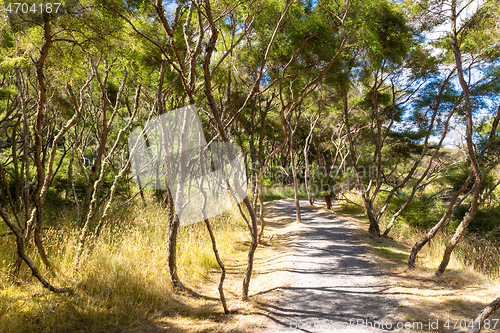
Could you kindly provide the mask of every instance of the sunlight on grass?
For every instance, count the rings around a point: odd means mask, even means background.
[[[86,253],[80,267],[75,268],[75,256],[79,234],[74,222],[73,213],[63,209],[60,220],[54,222],[65,230],[48,230],[43,234],[49,257],[58,274],[56,279],[50,278],[53,283],[60,286],[71,286],[75,290],[72,294],[56,295],[44,290],[24,266],[20,275],[21,286],[14,284],[9,276],[11,267],[16,257],[14,252],[15,246],[13,236],[7,236],[0,246],[0,325],[2,332],[64,332],[77,330],[92,331],[115,331],[120,327],[139,327],[158,316],[158,312],[164,315],[201,311],[191,304],[185,304],[174,298],[168,274],[168,213],[159,205],[151,204],[146,207],[125,208],[107,222],[98,240],[91,244],[91,251]],[[188,285],[198,285],[205,280],[209,271],[219,269],[212,250],[212,245],[205,226],[203,222],[180,228],[178,238],[178,266],[181,280]],[[222,259],[238,251],[238,243],[248,238],[247,228],[238,211],[235,209],[211,221]],[[33,246],[28,251],[39,267],[41,266]],[[45,275],[50,276],[42,269]]]

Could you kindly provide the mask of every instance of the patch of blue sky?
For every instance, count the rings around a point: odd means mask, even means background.
[[[432,31],[424,33],[424,39],[429,50],[431,50],[431,56],[438,57],[442,55],[446,51],[430,44],[441,38],[446,38],[450,30],[450,22],[448,21],[436,27]],[[470,60],[465,54],[463,58],[464,66],[464,76],[466,81],[473,85],[484,79],[487,71],[491,66],[491,64],[479,63],[469,68]],[[445,147],[453,148],[462,144],[465,133],[465,124],[458,117],[454,117],[451,121],[451,128],[444,142]],[[482,121],[485,117],[489,117],[496,108],[494,102],[499,99],[496,94],[495,96],[481,96],[481,100],[480,107],[476,108],[474,116],[474,120],[476,124]],[[462,3],[467,6],[461,13],[457,20],[457,26],[460,27],[465,21],[468,18],[475,13],[486,0],[475,0]],[[401,131],[410,129],[407,122],[412,110],[411,101],[406,105],[406,111],[403,116],[402,123],[395,124],[394,128]],[[440,66],[440,71],[443,77],[455,66],[454,62],[447,65]],[[451,81],[457,90],[462,91],[456,74]],[[437,142],[441,138],[439,133],[430,138],[431,141]]]
[[[178,6],[179,6],[178,1],[174,0],[162,0],[162,5],[164,9],[167,18],[170,22],[168,23],[172,23],[175,16],[176,11]]]

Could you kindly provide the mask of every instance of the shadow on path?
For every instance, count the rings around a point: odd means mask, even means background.
[[[383,293],[390,288],[390,281],[379,271],[374,263],[370,262],[363,247],[356,238],[351,226],[344,220],[310,206],[305,200],[301,200],[302,218],[303,222],[292,262],[287,268],[292,274],[288,286],[282,286],[282,297],[274,304],[258,303],[268,320],[264,328],[256,331],[265,332],[377,332],[394,330],[396,324],[393,318],[397,312],[398,304],[393,295]],[[275,203],[274,209],[285,218],[295,217],[295,206],[293,201],[281,201]],[[379,327],[384,323],[384,330],[372,329],[371,325]],[[388,322],[394,326],[388,329]]]

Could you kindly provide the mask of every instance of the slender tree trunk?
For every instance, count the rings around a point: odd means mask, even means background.
[[[348,113],[349,112],[348,108],[347,91],[344,91],[343,106],[343,114],[344,122],[346,127],[349,146],[350,151],[349,155],[351,162],[356,174],[357,181],[361,188],[362,196],[369,221],[369,233],[376,236],[380,236],[380,230],[379,225],[376,214],[375,214],[372,206],[372,202],[370,199],[366,189],[361,180],[357,163],[355,155],[355,151],[353,134],[351,130]]]
[[[224,293],[223,284],[225,279],[226,273],[225,267],[221,259],[218,251],[215,237],[209,220],[206,216],[207,195],[204,186],[204,178],[207,173],[205,167],[205,158],[204,143],[201,134],[199,138],[200,142],[200,167],[202,176],[199,187],[203,197],[202,213],[204,220],[204,222],[210,237],[214,254],[217,262],[221,270],[221,273],[218,286],[218,289],[222,306],[225,314],[229,313]],[[239,204],[238,205],[242,216],[245,217],[243,213]]]
[[[469,211],[457,229],[452,239],[445,250],[442,261],[436,273],[438,275],[443,274],[451,258],[451,254],[465,232],[468,226],[475,216],[479,206],[479,200],[481,193],[483,180],[483,176],[480,170],[478,161],[476,157],[476,151],[472,140],[473,130],[473,124],[471,98],[468,84],[464,77],[462,66],[461,52],[457,34],[456,25],[457,18],[456,7],[456,0],[453,0],[451,8],[451,30],[450,37],[457,70],[458,78],[464,94],[465,106],[467,119],[466,130],[466,139],[468,155],[473,173],[475,178],[474,190]],[[498,120],[500,113],[500,107],[490,134],[490,140],[494,135],[498,124]],[[485,146],[485,150],[489,144],[489,141]]]
[[[319,119],[321,114],[322,105],[320,105],[318,109],[318,115],[316,119],[311,122],[310,129],[309,133],[306,139],[303,152],[304,156],[305,166],[304,177],[305,185],[308,196],[309,204],[314,206],[315,197],[315,193],[311,191],[309,182],[310,174],[309,157],[309,153],[310,145],[312,141],[313,135],[314,130]],[[331,208],[331,199],[330,201],[330,206]]]
[[[223,284],[225,279],[226,273],[225,267],[221,259],[217,248],[216,241],[214,234],[209,221],[208,219],[205,219],[204,222],[206,226],[210,236],[212,244],[212,248],[218,264],[221,270],[221,273],[218,286],[218,289],[223,309],[225,314],[229,313],[229,309],[228,309],[224,293]]]
[[[444,124],[444,130],[441,136],[441,138],[433,154],[429,160],[428,164],[426,169],[416,182],[412,185],[412,191],[410,195],[405,202],[396,213],[392,216],[391,220],[383,234],[384,237],[388,236],[389,233],[395,223],[396,219],[403,213],[410,203],[414,197],[416,193],[418,188],[422,182],[427,176],[431,170],[432,163],[439,152],[446,137],[448,132],[449,123],[452,118],[459,103],[457,100],[453,109],[449,114]],[[443,93],[445,87],[449,81],[454,70],[453,70],[442,84],[438,96],[437,101],[432,118],[428,134],[426,136],[424,152],[419,159],[420,162],[421,160],[427,150],[428,144],[428,140],[432,131],[434,122],[438,109],[438,108],[441,103]],[[411,176],[416,169],[416,164],[413,165],[412,172],[408,174]]]
[[[451,255],[456,246],[465,232],[468,226],[473,219],[477,212],[478,208],[478,204],[477,200],[480,194],[480,186],[476,186],[474,193],[473,201],[476,200],[476,203],[473,202],[469,211],[464,218],[458,227],[455,233],[450,242],[447,246],[443,255],[443,257],[439,267],[436,272],[436,275],[441,275],[445,270],[450,261]]]
[[[129,157],[118,173],[115,177],[109,192],[109,197],[99,220],[95,231],[94,240],[98,238],[105,221],[107,218],[111,207],[118,182],[125,174],[129,168],[131,161],[131,157]],[[138,109],[137,102],[134,110],[129,119],[125,127],[120,130],[113,146],[110,151],[110,155],[104,160],[107,162],[108,158],[116,148],[120,142],[122,137],[123,137],[124,133],[128,132],[136,116]],[[134,155],[137,148],[135,146],[131,148],[130,156]],[[136,101],[138,100],[140,91],[140,84],[136,94]]]
[[[249,288],[251,278],[253,269],[253,261],[255,252],[258,245],[258,233],[257,218],[254,210],[248,197],[245,197],[243,201],[244,204],[247,208],[250,214],[250,218],[252,230],[251,235],[251,244],[248,253],[247,268],[246,266],[245,274],[242,286],[242,293],[241,300],[248,300]]]
[[[49,51],[52,44],[51,37],[51,28],[49,23],[48,14],[43,15],[44,25],[44,44],[39,58],[36,64],[37,79],[38,87],[38,97],[37,104],[36,123],[34,129],[34,135],[35,149],[34,158],[37,175],[37,184],[32,196],[35,207],[34,241],[39,253],[41,259],[45,266],[53,273],[53,271],[44,248],[41,237],[42,223],[42,204],[41,194],[44,183],[44,166],[41,158],[42,140],[42,133],[46,95],[46,89],[43,68]]]
[[[43,277],[38,269],[29,256],[25,253],[25,241],[24,236],[22,232],[19,227],[12,223],[8,217],[5,213],[2,207],[0,205],[0,216],[15,235],[16,236],[17,252],[18,256],[27,264],[31,271],[33,275],[45,288],[55,293],[63,293],[71,291],[67,288],[57,288],[52,285]]]
[[[185,289],[184,285],[183,285],[178,276],[177,271],[177,239],[178,231],[180,224],[178,213],[174,213],[170,221],[168,229],[168,254],[169,276],[170,280],[174,289],[179,291]]]
[[[12,131],[11,141],[12,143],[12,159],[14,170],[15,189],[14,196],[14,201],[19,204],[20,193],[20,189],[19,185],[22,184],[19,172],[18,160],[17,151],[17,131],[20,121],[19,119],[15,124]]]
[[[304,177],[305,187],[307,192],[309,204],[313,207],[315,200],[315,193],[311,191],[309,180],[310,174],[310,170],[308,152],[308,148],[304,147],[304,158],[305,166]]]
[[[263,236],[264,231],[265,227],[264,213],[263,192],[262,182],[262,178],[267,167],[270,162],[277,153],[281,151],[285,144],[287,140],[282,140],[279,146],[274,149],[271,153],[265,160],[257,177],[259,205],[260,230],[258,236],[258,242],[260,243]],[[287,137],[288,133],[288,128],[285,116],[286,109],[283,108],[280,112],[280,117],[282,126],[284,133],[284,137]]]
[[[212,93],[210,63],[212,54],[215,49],[215,44],[218,37],[218,31],[215,26],[212,14],[210,0],[205,0],[205,7],[207,19],[210,26],[211,34],[206,50],[203,64],[204,76],[204,88],[207,98],[208,104],[212,112],[219,135],[224,142],[230,142],[224,127]],[[246,207],[250,215],[252,229],[251,236],[251,244],[248,253],[248,259],[243,282],[241,300],[248,300],[249,286],[252,274],[254,255],[256,249],[258,245],[258,236],[257,217],[251,202],[246,193],[243,193],[237,181],[235,190],[238,195],[243,198],[243,203]],[[258,90],[262,74],[263,66],[256,79],[241,108],[242,111],[248,104],[250,100]],[[264,56],[264,66],[269,53],[269,49],[280,24],[289,7],[290,3],[287,3],[286,8],[276,28],[272,38]],[[233,160],[233,156],[229,156],[229,160]],[[239,178],[236,175],[235,179]]]
[[[456,202],[461,194],[469,184],[472,179],[472,172],[466,181],[453,197],[449,204],[447,209],[443,215],[440,220],[434,227],[429,230],[429,232],[416,242],[412,248],[409,258],[407,266],[410,269],[414,269],[417,256],[420,251],[426,243],[432,239],[443,226],[452,212]]]
[[[24,220],[25,224],[24,229],[25,236],[24,240],[24,244],[26,244],[30,237],[32,225],[29,218],[30,214],[29,212],[30,206],[30,183],[29,160],[29,132],[28,117],[25,104],[26,102],[22,86],[20,69],[18,67],[14,67],[16,75],[16,84],[21,101],[21,105],[23,129],[23,157],[21,170],[24,171],[24,175],[22,197],[22,201]],[[23,260],[19,255],[12,268],[12,274],[16,279],[19,274],[21,265]]]
[[[33,219],[30,219],[30,181],[29,150],[30,136],[29,131],[28,116],[26,108],[26,100],[24,96],[21,79],[21,72],[18,67],[14,67],[16,74],[16,83],[17,89],[21,98],[21,109],[23,116],[23,158],[22,169],[24,170],[23,203],[25,227],[24,230],[24,244],[27,244],[31,236],[31,232],[33,225]],[[12,270],[12,274],[14,277],[18,277],[22,262],[23,262],[22,258],[18,256]]]
[[[493,329],[497,322],[495,321],[492,323],[488,322],[484,323],[486,319],[497,310],[500,308],[500,297],[495,300],[486,306],[479,314],[473,322],[472,327],[468,331],[468,333],[479,333],[482,328]]]
[[[115,105],[110,107],[114,110],[108,120],[106,115],[107,111],[110,106],[108,102],[108,94],[106,84],[111,68],[106,65],[104,80],[100,79],[97,66],[93,66],[94,74],[98,82],[101,96],[100,101],[102,116],[102,130],[98,154],[96,161],[93,166],[94,179],[99,176],[92,186],[91,200],[88,205],[86,213],[83,217],[84,219],[84,224],[82,229],[80,235],[75,266],[78,267],[85,248],[86,243],[91,233],[91,222],[95,213],[98,209],[99,203],[99,191],[104,179],[105,169],[111,156],[116,148],[123,133],[131,123],[132,117],[126,127],[119,132],[118,136],[105,158],[106,145],[111,125],[119,107],[119,102],[126,82],[127,72],[125,68],[123,78],[117,93]],[[89,79],[86,84],[91,83]]]
[[[296,211],[296,216],[297,222],[302,223],[301,217],[299,197],[298,181],[297,177],[297,173],[295,164],[295,160],[294,143],[293,136],[295,131],[291,131],[289,128],[289,145],[290,163],[292,171],[293,182],[294,186],[294,196]],[[298,118],[297,121],[298,123]]]
[[[29,131],[28,118],[25,103],[25,99],[24,94],[21,83],[21,76],[20,71],[18,67],[14,67],[16,74],[16,84],[21,101],[22,120],[23,126],[23,160],[22,169],[24,169],[24,178],[23,197],[24,219],[27,222],[29,218],[29,195],[30,183],[29,160]]]
[[[182,185],[179,183],[173,195],[168,186],[166,186],[167,205],[170,213],[168,228],[168,247],[167,252],[168,260],[169,278],[175,291],[179,291],[186,290],[178,275],[177,270],[177,241],[178,231],[180,226],[179,211],[183,198]],[[178,152],[180,157],[179,166],[179,175],[182,179],[185,173],[186,163],[187,163],[185,154],[183,152],[185,146],[184,144],[187,140],[188,113],[186,111],[183,116],[181,128],[181,137],[179,140]],[[159,115],[165,114],[163,94],[162,92],[163,88],[164,78],[168,65],[167,61],[163,61],[160,69],[158,86],[157,91],[157,106]],[[168,128],[163,120],[161,123],[161,132],[163,148],[159,151],[166,154],[168,145],[166,141]],[[172,181],[171,179],[166,179],[166,183]]]

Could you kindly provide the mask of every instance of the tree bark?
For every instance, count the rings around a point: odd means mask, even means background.
[[[490,329],[494,328],[489,324],[491,323],[486,324],[485,321],[490,315],[500,308],[500,297],[495,300],[486,306],[479,314],[473,322],[473,323],[472,327],[468,330],[468,333],[478,333],[480,332],[482,328]]]
[[[89,184],[88,190],[91,185],[92,189],[91,200],[89,203],[85,215],[83,215],[84,223],[80,235],[75,266],[78,267],[88,239],[91,232],[91,222],[93,217],[99,206],[99,190],[104,178],[105,169],[111,156],[116,148],[123,133],[131,123],[132,117],[124,129],[121,130],[114,144],[105,157],[106,145],[111,125],[118,110],[122,92],[125,86],[127,76],[127,72],[125,68],[123,78],[117,93],[115,105],[110,107],[114,110],[108,120],[106,114],[109,104],[108,93],[106,84],[111,68],[105,65],[105,75],[104,80],[100,79],[97,66],[93,66],[95,76],[99,85],[101,96],[102,127],[103,127],[98,153],[97,161],[93,164],[92,178],[98,177],[94,184]],[[90,83],[91,78],[86,83]]]
[[[310,121],[310,130],[305,142],[303,151],[305,164],[304,180],[309,202],[310,205],[314,205],[315,197],[315,193],[312,193],[309,184],[310,171],[309,160],[309,151],[313,136],[313,133],[317,123],[321,115],[322,107],[324,105],[319,105],[318,110],[318,114],[315,120]],[[331,199],[330,201],[330,208],[329,208],[327,203],[327,209],[331,208]]]
[[[169,240],[168,249],[168,253],[169,277],[173,288],[178,291],[185,289],[184,285],[183,285],[178,276],[177,271],[177,239],[178,231],[180,223],[178,214],[175,212],[170,221],[168,229],[168,242]]]
[[[447,209],[437,224],[427,232],[427,234],[417,241],[412,248],[408,261],[407,266],[410,269],[414,269],[417,256],[420,251],[426,243],[432,239],[443,226],[452,212],[455,204],[461,194],[469,184],[472,179],[472,172],[466,181],[459,190],[454,196],[449,204]]]
[[[288,139],[289,143],[290,165],[291,165],[293,182],[294,190],[294,198],[296,210],[296,220],[298,223],[302,223],[300,207],[299,194],[297,174],[295,162],[294,141],[294,135],[298,125],[300,116],[300,112],[296,119],[297,123],[293,131],[291,128],[291,123],[290,125],[291,118],[288,122],[289,130],[289,135]]]
[[[51,284],[43,277],[38,269],[29,256],[25,253],[25,241],[24,236],[22,232],[19,227],[12,223],[8,217],[5,213],[2,207],[0,205],[0,215],[9,228],[16,236],[17,252],[18,256],[26,263],[32,272],[33,276],[47,289],[55,293],[65,293],[71,290],[67,288],[59,288],[55,287]]]
[[[478,159],[476,157],[476,151],[472,140],[473,132],[473,122],[471,98],[470,89],[468,84],[464,77],[460,47],[457,35],[456,22],[457,24],[456,0],[452,0],[451,11],[451,26],[450,37],[460,85],[463,91],[464,95],[465,106],[467,122],[466,127],[466,139],[468,156],[470,160],[471,166],[475,179],[474,190],[470,209],[457,229],[452,239],[445,250],[442,261],[435,275],[441,275],[445,270],[451,257],[451,254],[465,232],[466,228],[474,218],[479,207],[479,200],[481,193],[483,180],[483,176],[480,170]],[[498,122],[500,111],[500,107],[490,133],[490,139],[494,136]],[[485,146],[485,150],[489,144],[490,140]]]
[[[110,126],[107,116],[107,112],[109,106],[106,88],[106,85],[109,73],[109,67],[105,66],[104,80],[102,81],[98,72],[98,68],[96,65],[92,64],[93,71],[98,81],[100,89],[100,106],[102,129],[99,139],[99,144],[93,164],[89,175],[88,184],[84,201],[83,201],[81,217],[80,217],[82,225],[81,226],[85,229],[87,227],[85,224],[89,214],[91,214],[91,204],[93,193],[95,192],[96,180],[101,170],[101,162],[105,152]]]
[[[54,272],[48,258],[41,238],[42,222],[42,212],[43,200],[41,194],[44,183],[44,166],[41,158],[42,140],[42,133],[44,112],[46,97],[46,89],[43,68],[49,51],[52,44],[51,35],[51,29],[49,21],[48,14],[43,14],[44,26],[44,44],[42,48],[40,56],[36,64],[36,68],[38,88],[36,123],[34,129],[34,136],[35,148],[34,159],[37,175],[37,184],[32,196],[35,208],[32,214],[35,214],[34,221],[34,241],[43,264],[53,273]]]

